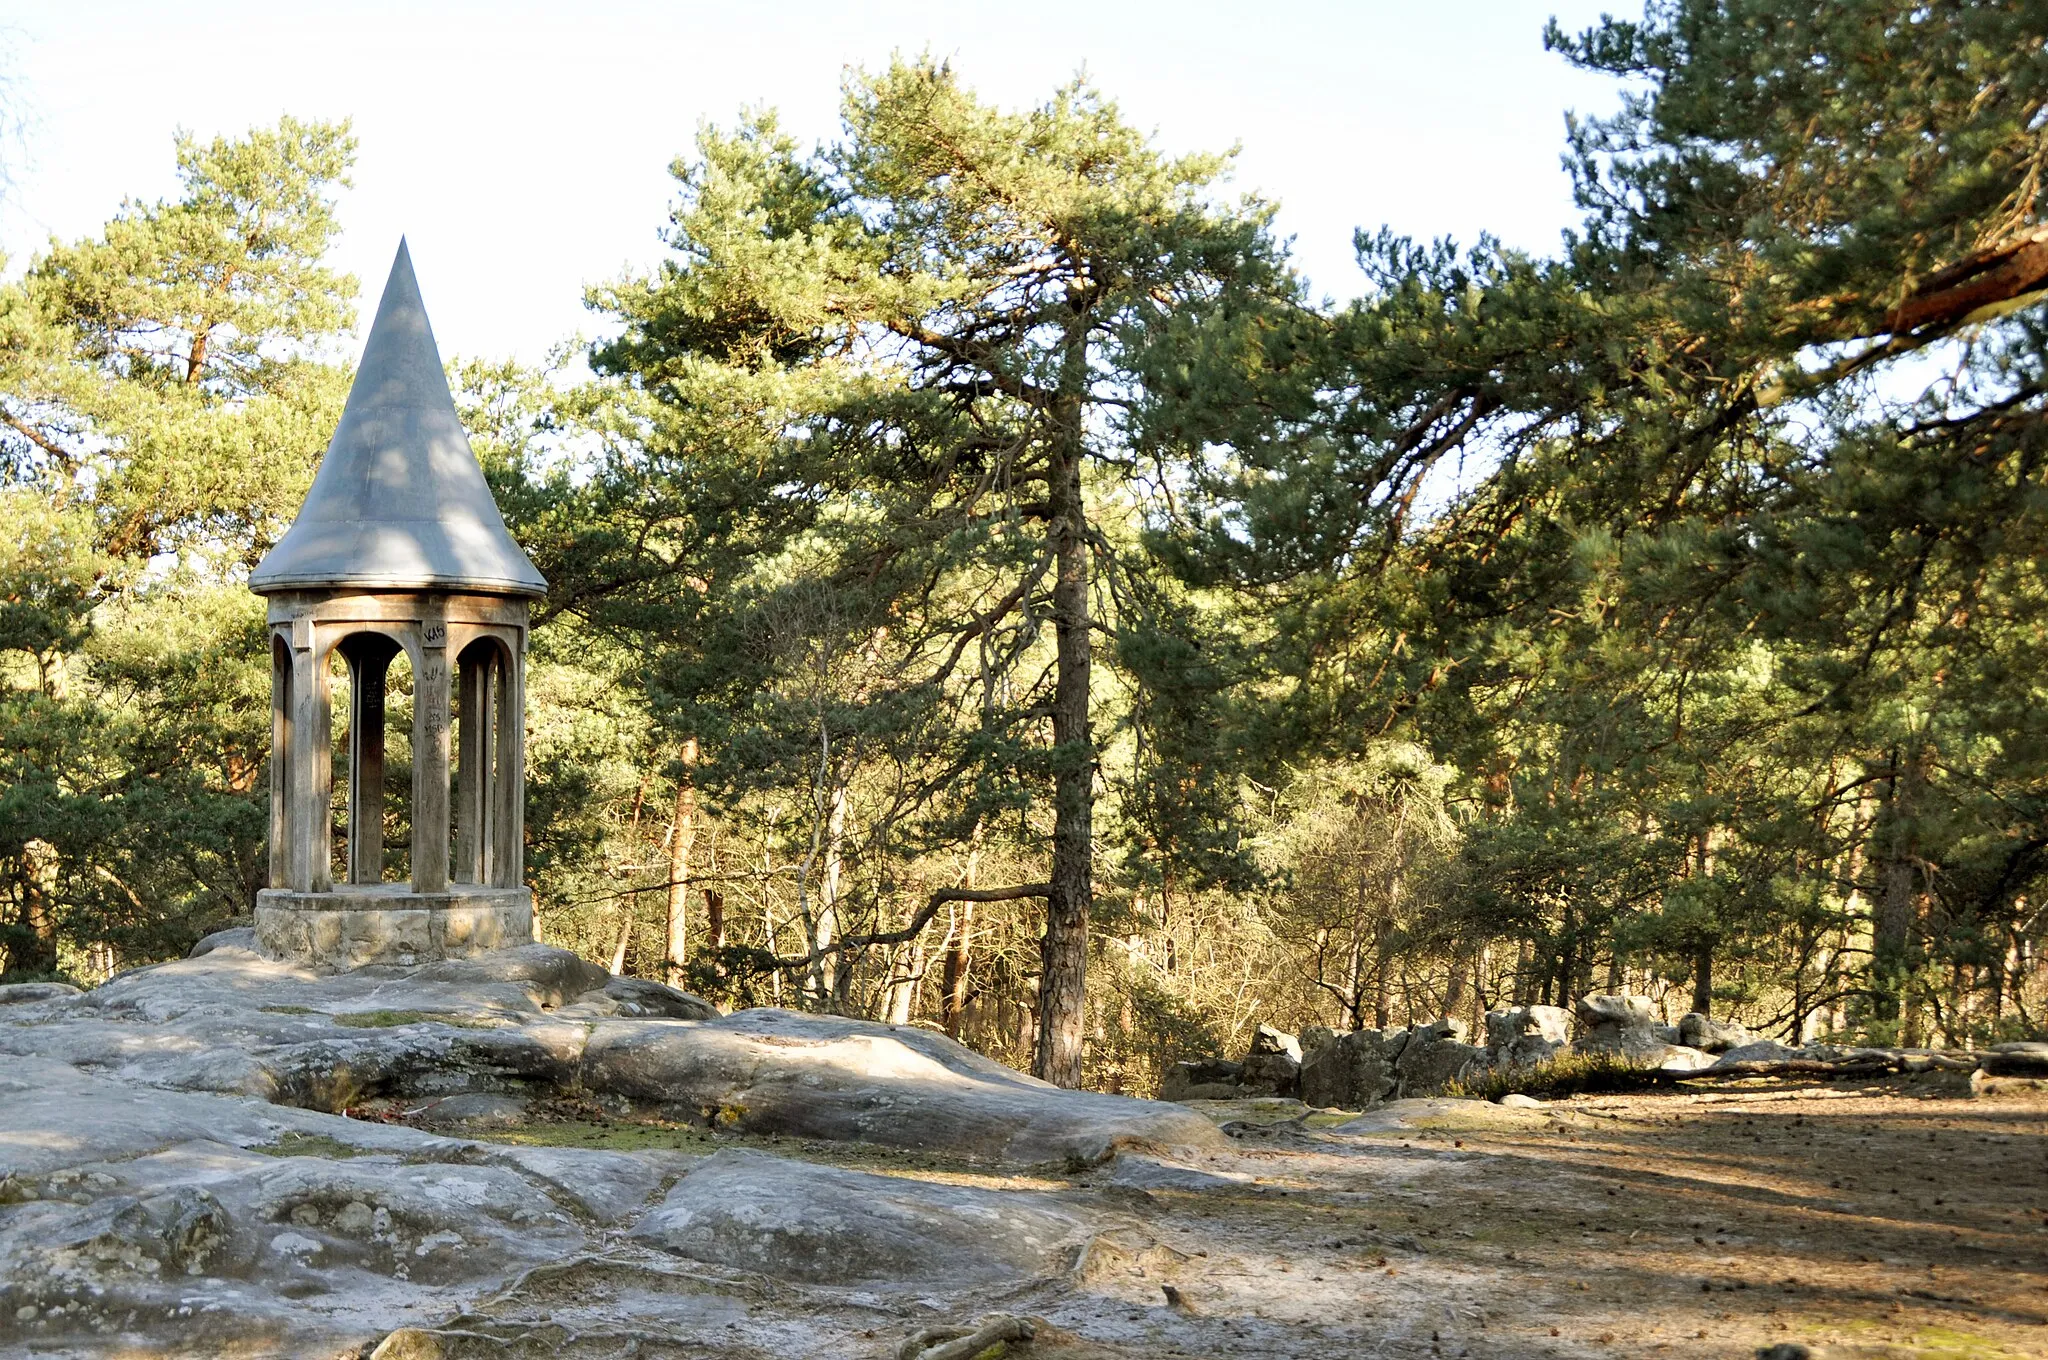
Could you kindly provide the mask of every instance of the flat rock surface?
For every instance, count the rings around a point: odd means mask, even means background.
[[[1549,1121],[1548,1107],[1533,1109],[1517,1105],[1496,1104],[1476,1099],[1450,1098],[1413,1098],[1390,1101],[1375,1109],[1330,1127],[1332,1133],[1361,1134],[1408,1130],[1467,1131],[1538,1127]]]
[[[1232,1144],[1213,1122],[1181,1106],[1054,1089],[925,1030],[770,1010],[725,1016],[703,1001],[651,982],[614,978],[566,951],[536,946],[425,966],[323,974],[263,957],[231,930],[181,962],[136,970],[90,992],[42,983],[0,989],[0,1353],[174,1355],[355,1353],[390,1329],[448,1318],[486,1296],[599,1257],[672,1282],[678,1269],[696,1270],[697,1320],[745,1315],[734,1300],[785,1287],[853,1289],[856,1315],[877,1292],[973,1295],[1072,1277],[1114,1209],[1061,1185],[1019,1192],[914,1179],[714,1146],[721,1137],[916,1150],[962,1166],[1097,1165],[1123,1149],[1228,1156]],[[567,1108],[599,1129],[674,1129],[671,1147],[545,1146],[545,1131]]]
[[[308,978],[226,943],[79,997],[59,992],[0,1007],[0,1355],[505,1360],[701,1357],[883,1360],[920,1330],[1029,1314],[1039,1333],[1013,1360],[1185,1356],[1707,1360],[1797,1340],[1830,1357],[2033,1356],[2048,1325],[2048,1192],[2048,1092],[1969,1099],[1966,1073],[1872,1076],[1855,1084],[1748,1081],[1625,1096],[1558,1098],[1533,1111],[1466,1100],[1395,1101],[1360,1118],[1277,1099],[1180,1108],[1054,1091],[923,1031],[766,1011],[704,1020],[624,1013],[683,1004],[641,991],[623,1000],[559,957],[500,958],[490,970]],[[410,1124],[436,1103],[469,1117],[434,1130]]]
[[[788,1161],[753,1151],[724,1149],[693,1170],[632,1231],[634,1239],[675,1255],[807,1283],[851,1284],[920,1294],[945,1285],[983,1284],[1058,1276],[1078,1266],[1095,1233],[1085,1218],[1051,1204],[1043,1193],[993,1191]]]
[[[440,1124],[469,1131],[517,1119],[520,1099],[570,1089],[625,1106],[718,1122],[749,1132],[890,1143],[998,1161],[1098,1160],[1120,1146],[1219,1146],[1213,1124],[1177,1105],[1055,1089],[922,1028],[766,1009],[721,1017],[707,1003],[655,983],[613,978],[567,951],[533,946],[412,969],[371,968],[321,975],[221,941],[200,957],[128,973],[89,993],[44,995],[0,1008],[0,1054],[32,1055],[115,1075],[135,1085],[239,1095],[334,1112],[384,1097],[412,1102]]]
[[[583,1086],[676,1114],[704,1113],[749,1132],[884,1143],[1008,1161],[1098,1160],[1120,1146],[1217,1147],[1222,1143],[1212,1123],[1180,1105],[1080,1092],[1062,1092],[925,1029],[768,1009],[744,1011],[715,1022],[604,1022],[593,1027],[581,1066]]]

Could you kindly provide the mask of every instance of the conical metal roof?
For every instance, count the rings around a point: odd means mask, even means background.
[[[251,589],[260,594],[290,589],[359,587],[387,590],[461,590],[539,596],[547,584],[509,534],[457,416],[405,243],[401,240],[344,412],[294,524],[249,577]]]

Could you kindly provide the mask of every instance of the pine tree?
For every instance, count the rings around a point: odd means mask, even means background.
[[[1554,259],[1360,233],[1367,295],[1328,318],[1226,294],[1183,315],[1155,349],[1143,423],[1150,440],[1181,453],[1218,448],[1183,517],[1179,559],[1189,579],[1229,585],[1273,609],[1273,659],[1298,679],[1282,721],[1307,744],[1344,749],[1392,726],[1414,732],[1474,774],[1493,816],[1530,834],[1472,839],[1482,879],[1517,885],[1498,911],[1504,929],[1542,934],[1562,976],[1592,911],[1612,947],[1651,953],[1713,1001],[1716,956],[1799,955],[1829,921],[1831,957],[1874,951],[1855,983],[1874,1034],[1902,1024],[1901,997],[1912,988],[1931,1006],[1934,963],[1996,975],[2037,892],[2038,707],[2025,698],[2038,630],[2044,329],[2038,304],[2048,287],[2041,123],[2048,110],[2048,53],[2036,18],[2016,7],[1863,3],[1800,8],[1771,0],[1657,0],[1642,18],[1547,37],[1572,62],[1633,81],[1616,115],[1574,122],[1569,147],[1585,222]],[[1618,822],[1634,834],[1617,844],[1589,831]]]
[[[960,814],[966,824],[1014,795],[1015,777],[1051,790],[1048,881],[1013,890],[1045,898],[1036,1071],[1065,1086],[1079,1084],[1100,763],[1101,637],[1119,638],[1132,578],[1148,570],[1136,538],[1115,526],[1170,489],[1174,470],[1143,467],[1122,433],[1132,373],[1125,356],[1179,304],[1227,285],[1292,293],[1261,206],[1214,203],[1222,158],[1165,159],[1088,85],[1075,83],[1035,110],[1004,114],[977,101],[948,69],[918,60],[849,82],[842,141],[806,156],[764,115],[701,139],[698,160],[677,166],[684,192],[670,240],[678,255],[657,276],[605,292],[602,302],[626,328],[596,359],[646,398],[659,493],[688,522],[699,595],[733,605],[769,579],[743,563],[779,554],[802,558],[783,578],[825,587],[807,608],[842,653],[888,658],[885,679],[834,700],[856,727],[880,710],[911,726],[947,709],[953,765],[932,792],[965,778],[986,787]],[[834,756],[817,752],[821,809],[837,797]]]
[[[346,126],[285,120],[242,139],[178,140],[179,196],[167,202],[127,202],[98,237],[51,245],[0,298],[0,464],[11,529],[0,555],[0,643],[8,682],[0,704],[0,939],[10,973],[52,972],[62,944],[149,958],[184,945],[200,928],[247,911],[261,882],[268,719],[261,607],[238,582],[294,514],[346,390],[347,373],[325,351],[352,322],[353,281],[321,263],[337,227],[331,197],[354,152]]]

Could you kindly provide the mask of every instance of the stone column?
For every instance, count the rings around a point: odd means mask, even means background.
[[[411,888],[415,893],[441,893],[448,887],[449,774],[450,746],[449,720],[451,693],[446,620],[439,608],[430,604],[421,629],[421,646],[415,680],[413,837]]]
[[[268,870],[266,887],[281,889],[292,886],[291,843],[291,805],[288,800],[290,751],[293,739],[292,688],[293,667],[289,630],[272,629],[272,741],[270,765]]]
[[[316,627],[310,618],[292,620],[291,741],[286,799],[293,824],[291,886],[299,892],[323,892],[331,890],[332,822],[331,704],[326,652],[317,645]]]
[[[491,823],[493,841],[490,883],[497,887],[516,888],[523,884],[523,810],[524,754],[523,729],[524,629],[500,654],[500,670],[495,718],[496,742],[494,801]]]

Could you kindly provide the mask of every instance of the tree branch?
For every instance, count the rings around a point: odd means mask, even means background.
[[[914,939],[932,921],[941,905],[957,902],[983,903],[1033,898],[1049,898],[1052,890],[1050,883],[1033,883],[986,889],[950,888],[935,891],[911,921],[899,930],[864,934],[848,934],[803,956],[793,957],[778,956],[766,950],[745,951],[764,971],[806,969],[830,955],[855,948],[904,943]]]

